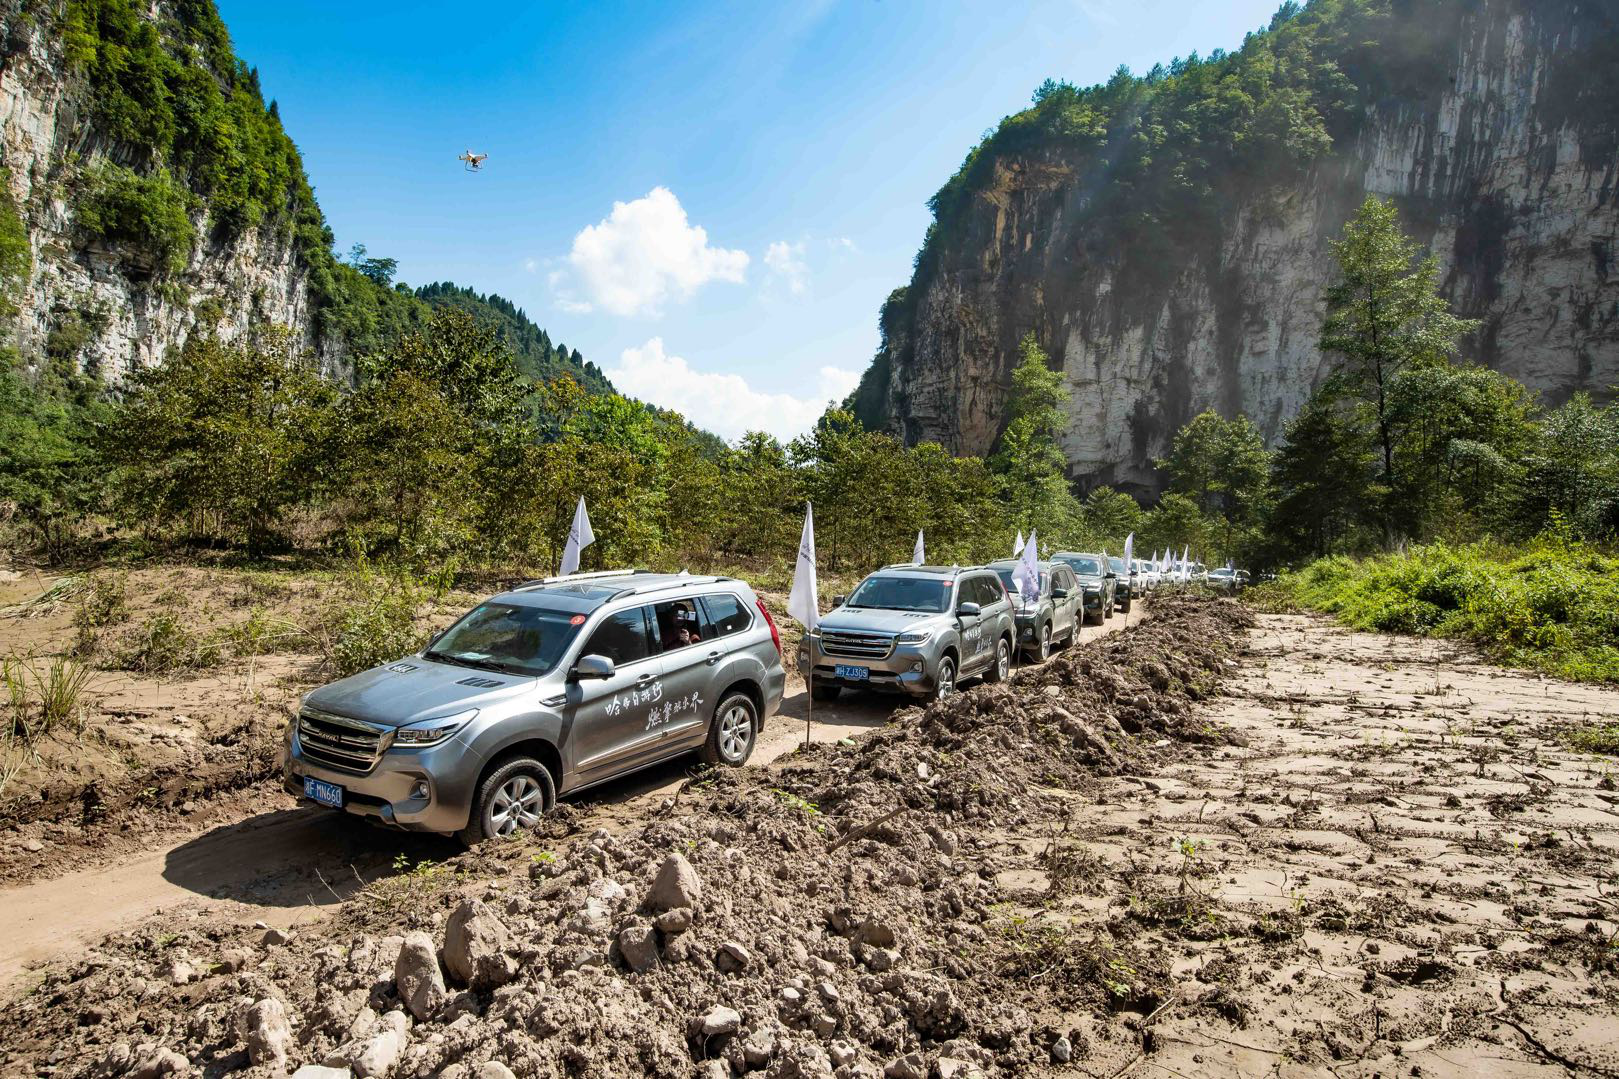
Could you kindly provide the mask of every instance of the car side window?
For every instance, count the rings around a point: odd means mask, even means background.
[[[664,653],[693,645],[712,633],[704,634],[696,604],[691,598],[658,603],[652,609],[652,624],[656,634],[656,642]]]
[[[975,601],[982,607],[987,607],[1001,600],[1001,590],[998,580],[982,576],[971,578],[970,583],[975,594]]]
[[[746,629],[752,624],[752,617],[735,594],[723,593],[701,597],[701,601],[707,613],[709,625],[709,637],[721,637],[736,633]]]
[[[607,657],[620,666],[646,659],[651,653],[647,607],[637,607],[610,614],[593,632],[581,655],[597,654]]]

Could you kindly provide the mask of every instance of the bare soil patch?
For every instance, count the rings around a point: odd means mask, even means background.
[[[531,841],[490,847],[365,884],[329,918],[280,940],[195,909],[129,930],[59,964],[11,1008],[0,1042],[0,1070],[53,1075],[157,1074],[164,1070],[280,1075],[297,1064],[326,1062],[360,1074],[469,1076],[491,1059],[521,1075],[852,1076],[1317,1074],[1321,1075],[1612,1074],[1619,1070],[1619,929],[1614,903],[1617,798],[1608,761],[1569,748],[1567,730],[1619,710],[1619,693],[1492,669],[1452,646],[1353,633],[1308,617],[1250,617],[1229,601],[1166,601],[1139,627],[1086,644],[1004,686],[978,688],[843,744],[821,744],[769,770],[713,773],[610,807],[564,807]]]

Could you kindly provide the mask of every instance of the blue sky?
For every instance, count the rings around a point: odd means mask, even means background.
[[[356,242],[400,262],[400,278],[414,285],[443,279],[508,296],[549,332],[607,370],[624,391],[679,410],[727,438],[760,427],[786,438],[808,426],[830,396],[844,394],[875,351],[877,309],[892,289],[905,283],[930,217],[925,204],[978,139],[1049,76],[1082,84],[1104,81],[1121,62],[1139,73],[1176,55],[1233,47],[1268,20],[1278,0],[1075,0],[958,4],[879,0],[811,0],[799,3],[461,4],[310,0],[218,0],[241,57],[255,67],[297,144],[341,251]],[[466,174],[455,157],[468,147],[491,155],[482,174]]]

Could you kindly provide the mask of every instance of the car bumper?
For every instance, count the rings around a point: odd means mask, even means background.
[[[412,831],[451,833],[466,827],[482,761],[473,759],[472,750],[457,738],[441,746],[385,751],[372,769],[363,775],[323,764],[307,757],[295,729],[290,727],[282,751],[281,769],[284,789],[304,805],[337,810],[370,819],[384,825]],[[304,778],[308,777],[342,787],[344,804],[337,808],[305,797]]]
[[[1085,610],[1091,612],[1101,612],[1104,607],[1104,600],[1102,592],[1099,591],[1094,593],[1089,592],[1085,592],[1083,596],[1083,605]]]
[[[799,651],[799,670],[811,670],[815,684],[923,697],[932,694],[936,690],[935,662],[918,650],[900,647],[884,659],[843,657],[824,654],[817,646],[806,644]],[[838,666],[867,668],[867,678],[839,677],[836,672]]]

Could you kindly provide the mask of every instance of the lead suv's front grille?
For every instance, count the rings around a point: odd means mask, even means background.
[[[326,713],[307,710],[299,715],[298,732],[303,755],[311,762],[341,770],[362,774],[369,772],[376,764],[385,747],[385,736],[393,733],[382,727]]]
[[[831,656],[870,659],[884,659],[892,652],[894,639],[892,635],[862,632],[822,630],[821,639],[822,652]]]

